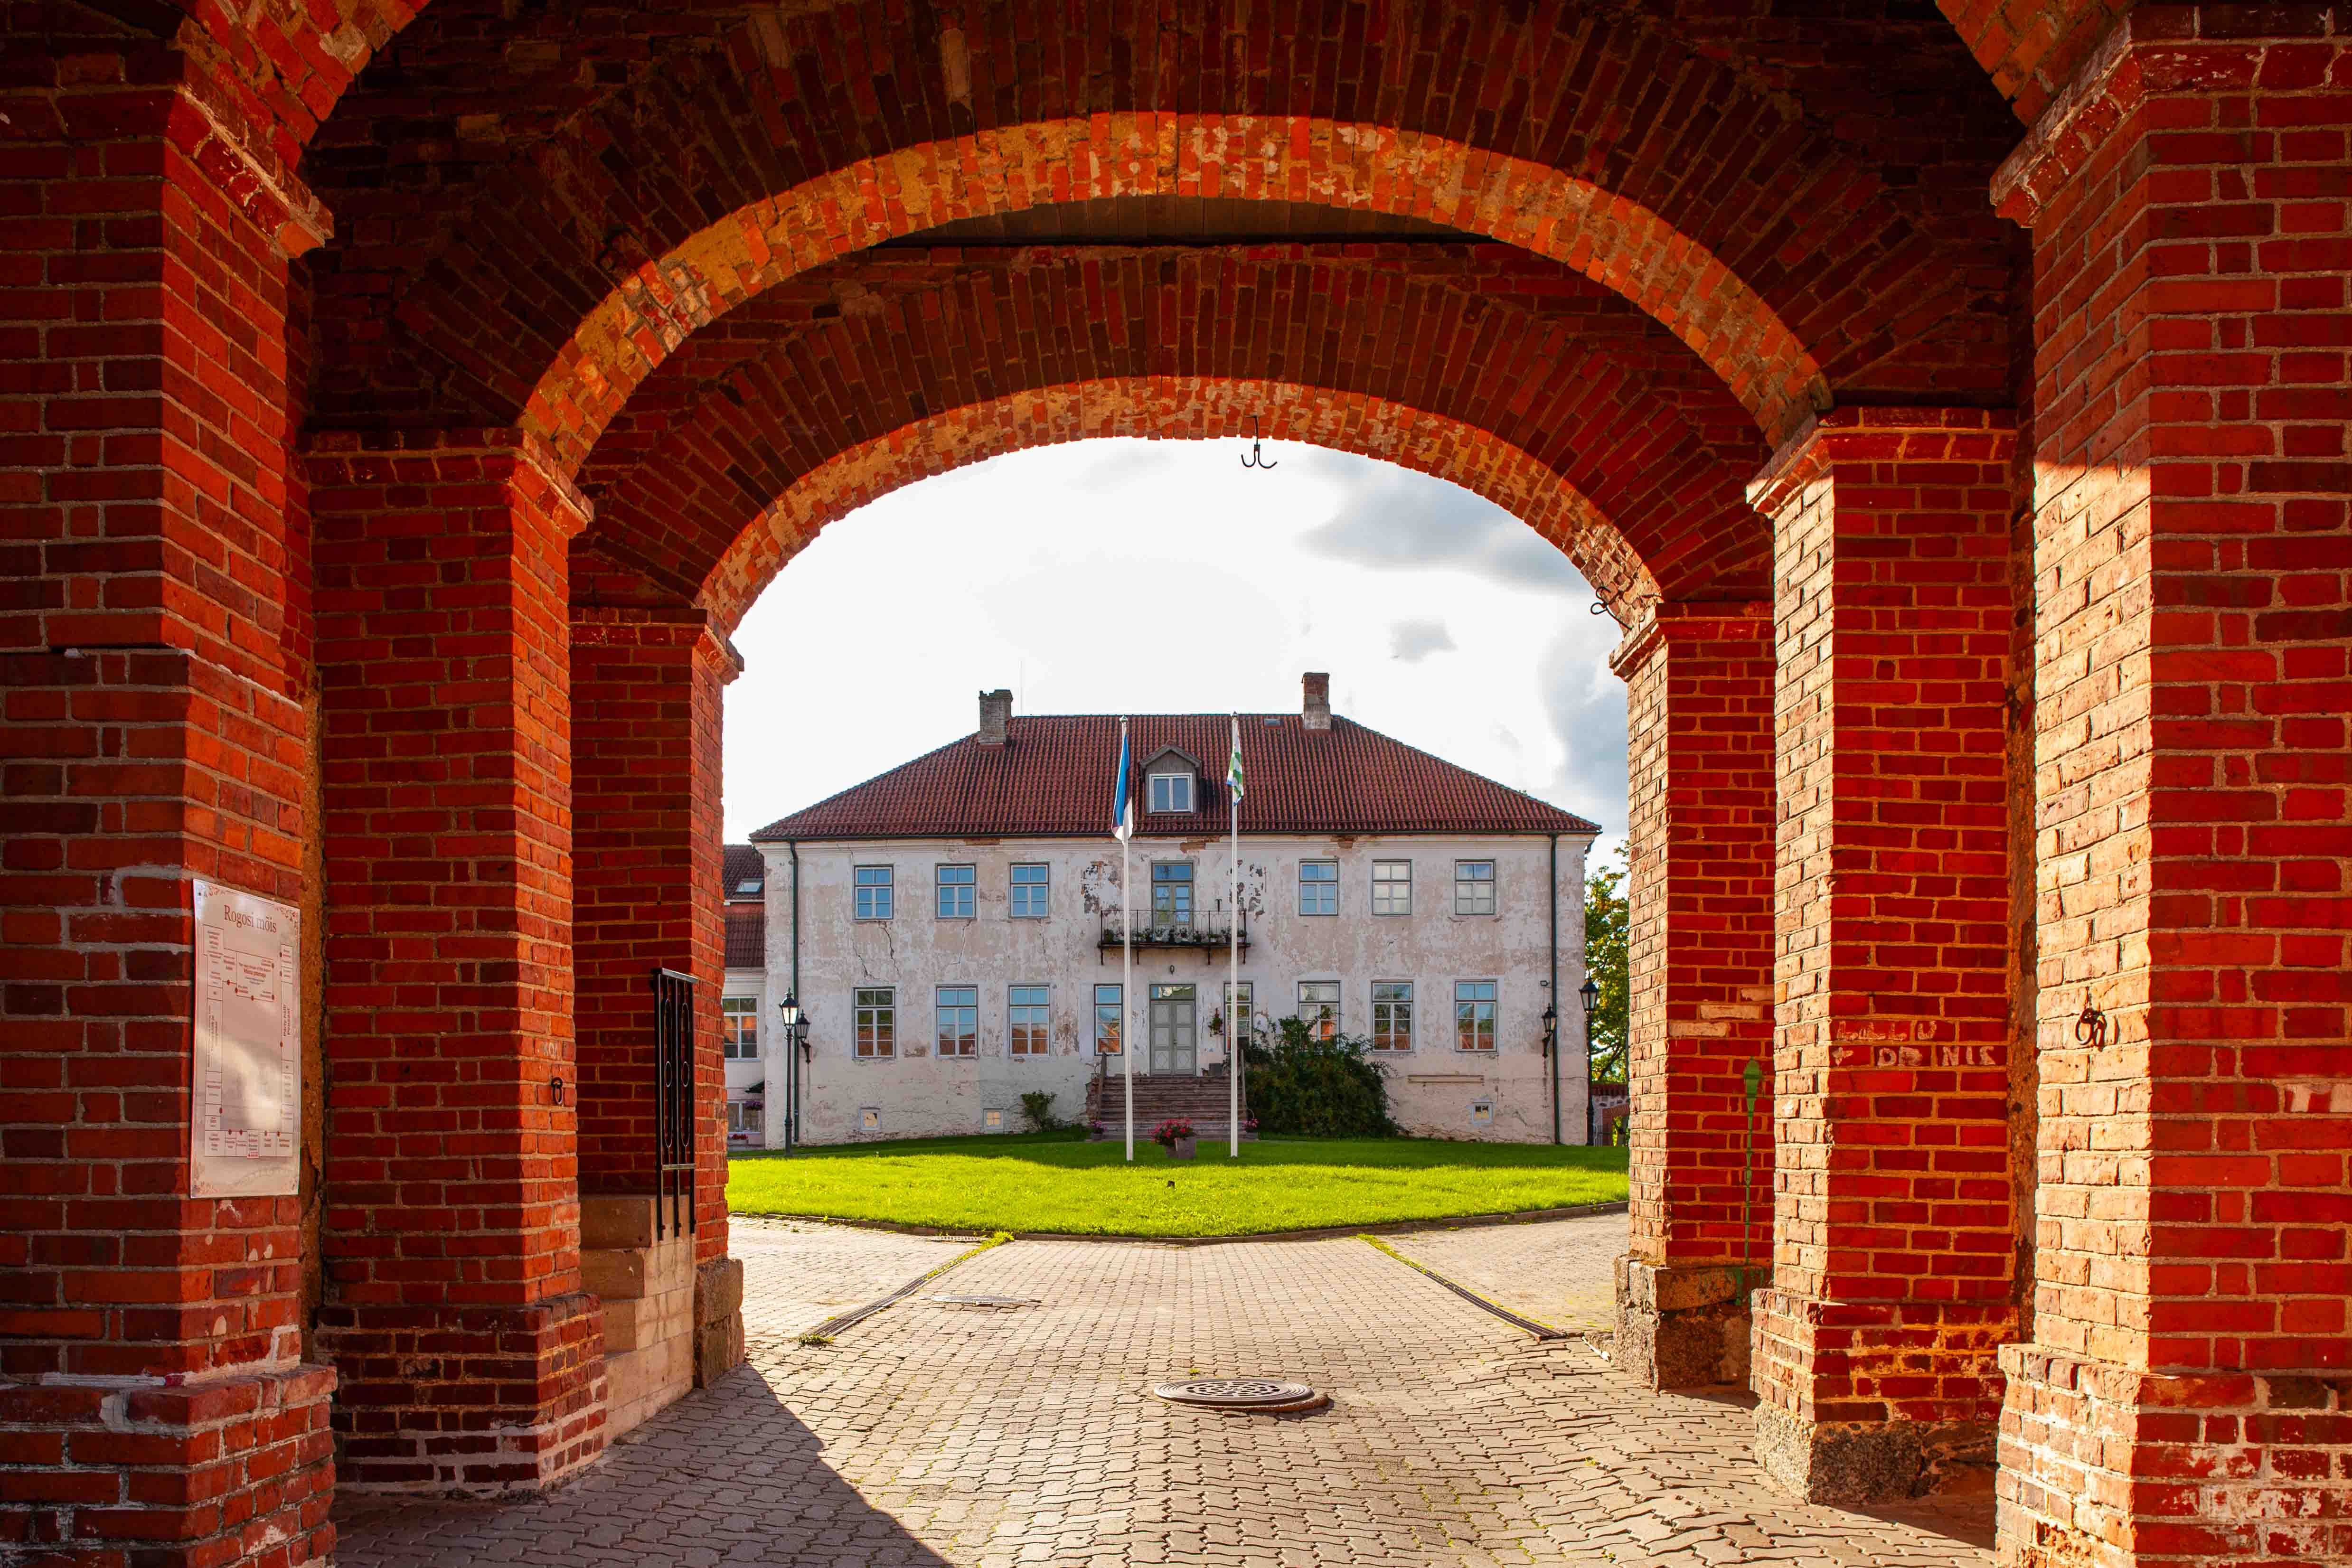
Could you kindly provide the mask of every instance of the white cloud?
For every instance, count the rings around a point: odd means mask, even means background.
[[[1586,614],[1591,592],[1559,553],[1511,516],[1453,485],[1370,460],[1283,444],[1271,473],[1241,469],[1232,442],[1084,442],[1011,455],[896,492],[833,524],[785,570],[737,630],[748,670],[727,692],[726,824],[730,839],[972,730],[977,690],[1013,685],[1016,712],[1295,711],[1301,670],[1329,670],[1338,710],[1353,719],[1622,831],[1625,798],[1623,688],[1604,665],[1615,622]]]
[[[1391,627],[1391,653],[1392,658],[1409,664],[1417,663],[1433,653],[1455,651],[1457,646],[1443,621],[1430,618],[1416,618],[1395,622]]]

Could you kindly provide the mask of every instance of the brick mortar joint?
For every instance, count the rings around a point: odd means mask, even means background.
[[[595,507],[544,436],[521,426],[327,428],[308,433],[300,443],[298,455],[306,476],[314,486],[333,486],[346,482],[342,465],[355,460],[373,459],[394,464],[446,458],[482,458],[514,465],[544,483],[575,516],[571,534],[582,532],[595,519]]]
[[[2273,43],[2308,42],[2308,37],[2205,37],[2201,27],[2201,5],[2138,5],[2121,16],[2053,98],[2019,144],[1996,169],[1990,183],[1990,201],[1997,214],[2031,229],[2053,192],[2070,181],[2115,125],[2141,106],[2151,92],[2189,85],[2163,79],[2152,84],[2139,67],[2141,51],[2195,47],[2259,51]]]
[[[1609,658],[1610,668],[1622,678],[1630,678],[1664,647],[1696,641],[1720,641],[1741,637],[1751,638],[1769,647],[1774,632],[1771,601],[1686,601],[1651,604],[1645,615],[1630,629]]]
[[[1974,406],[1863,406],[1841,407],[1817,415],[1780,444],[1746,489],[1748,504],[1768,517],[1775,517],[1799,490],[1841,461],[1887,462],[1881,455],[1847,451],[1850,446],[1895,435],[1959,435],[1977,434],[2013,444],[2019,423],[2014,410]],[[1922,455],[1918,461],[1940,461]]]

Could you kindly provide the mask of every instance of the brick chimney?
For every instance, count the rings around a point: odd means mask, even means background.
[[[984,746],[1003,746],[1007,740],[1013,697],[1010,689],[1000,688],[993,691],[983,691],[979,694],[979,743]]]
[[[1309,731],[1328,731],[1331,727],[1331,713],[1329,702],[1329,677],[1328,673],[1308,672],[1303,674],[1303,727]]]

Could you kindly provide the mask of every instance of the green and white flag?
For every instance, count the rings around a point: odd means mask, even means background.
[[[1236,716],[1232,722],[1232,747],[1226,781],[1232,799],[1237,800],[1244,796],[1244,772],[1239,737],[1238,720]]]

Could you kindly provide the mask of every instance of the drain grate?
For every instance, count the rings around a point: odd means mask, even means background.
[[[1328,1403],[1328,1398],[1308,1385],[1300,1383],[1267,1378],[1234,1377],[1196,1379],[1157,1385],[1152,1389],[1154,1396],[1169,1402],[1200,1408],[1235,1412],[1280,1414],[1318,1409]]]
[[[933,1304],[1002,1309],[1034,1307],[1041,1303],[1036,1300],[997,1295],[978,1294],[974,1295],[935,1295],[926,1300]]]

